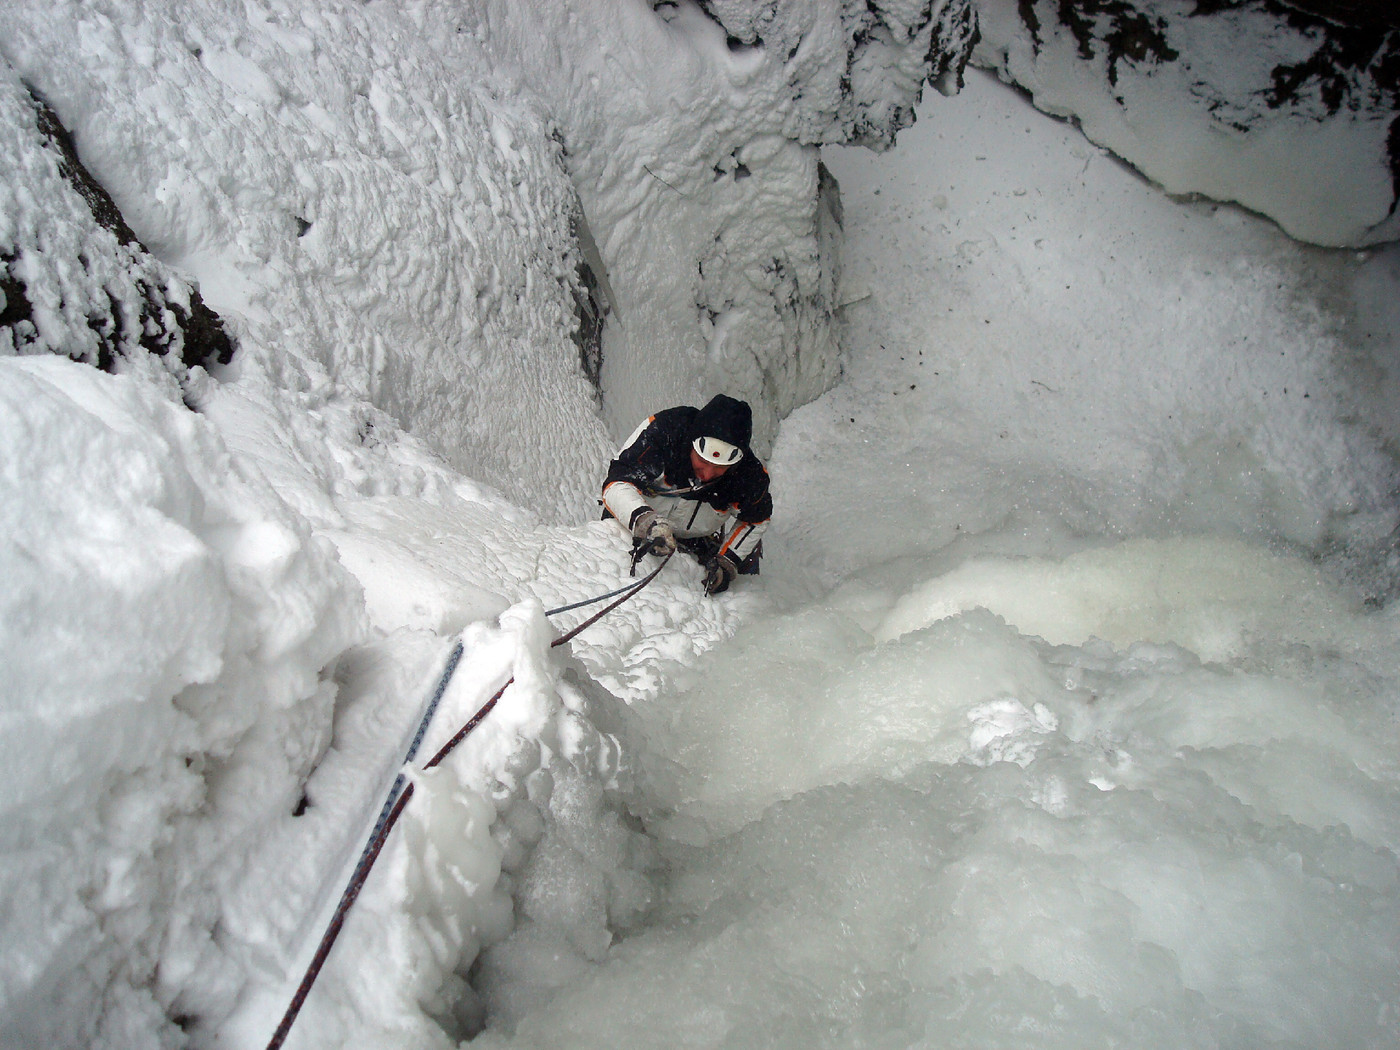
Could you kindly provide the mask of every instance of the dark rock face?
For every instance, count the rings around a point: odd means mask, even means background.
[[[1117,85],[1120,62],[1154,65],[1177,60],[1181,55],[1168,44],[1164,20],[1135,7],[1130,0],[1082,0],[1076,4],[1059,3],[1056,9],[1057,18],[1071,33],[1077,42],[1079,55],[1083,60],[1091,60],[1101,53],[1105,56],[1109,83]],[[1040,45],[1041,20],[1033,0],[1021,0],[1020,7],[1022,17],[1038,49]]]
[[[182,380],[189,367],[229,363],[235,350],[220,318],[203,301],[199,293],[146,251],[109,195],[79,160],[70,136],[55,112],[7,70],[1,118],[9,125],[4,134],[19,147],[5,160],[13,198],[9,243],[0,243],[0,353],[58,353],[112,372],[141,355],[157,355],[166,369]]]
[[[1297,31],[1318,37],[1319,47],[1310,57],[1298,62],[1280,64],[1273,70],[1274,89],[1266,96],[1271,107],[1291,105],[1314,94],[1327,115],[1334,115],[1344,108],[1374,108],[1395,109],[1400,98],[1400,7],[1384,12],[1380,6],[1318,2],[1304,4],[1262,1],[1261,6]]]
[[[609,304],[602,291],[597,273],[581,253],[577,260],[569,290],[574,309],[575,326],[570,335],[578,351],[580,369],[593,387],[597,396],[601,399],[601,375],[603,360],[603,333],[609,311]]]
[[[1280,64],[1273,71],[1273,89],[1265,96],[1271,108],[1292,107],[1308,99],[1332,117],[1344,109],[1394,112],[1400,108],[1400,6],[1389,0],[1260,0],[1265,9],[1278,14],[1290,27],[1319,38],[1319,47],[1310,57],[1298,62]],[[1395,198],[1390,206],[1392,215],[1400,201],[1400,115],[1390,121],[1387,143],[1388,162]]]
[[[581,202],[575,195],[570,223],[572,242],[571,254],[575,261],[571,280],[566,282],[574,310],[575,325],[570,335],[578,351],[580,369],[594,389],[597,398],[601,403],[604,329],[609,317],[617,314],[616,299],[608,277],[606,265],[596,243]]]
[[[913,123],[915,106],[927,81],[949,94],[959,86],[978,34],[976,16],[970,0],[924,0],[918,3],[895,3],[878,0],[843,0],[837,7],[801,0],[698,0],[700,8],[725,30],[731,50],[762,48],[786,66],[788,82],[805,116],[789,135],[804,143],[850,143],[882,151],[893,145],[897,132]],[[843,69],[809,68],[804,62],[808,34],[826,32],[832,27],[822,22],[834,13],[847,48]]]

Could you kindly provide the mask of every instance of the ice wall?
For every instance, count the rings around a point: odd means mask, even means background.
[[[1039,109],[1078,120],[1090,140],[1117,153],[1172,194],[1201,194],[1220,201],[1234,201],[1271,218],[1295,238],[1325,246],[1363,246],[1400,238],[1396,204],[1400,188],[1400,26],[1377,5],[1286,4],[1269,0],[1203,5],[1176,0],[1125,0],[1083,7],[1009,0],[977,0],[983,38],[975,60],[1031,92]]]
[[[720,390],[754,401],[759,447],[771,441],[778,418],[829,388],[840,370],[831,322],[835,261],[820,229],[839,208],[820,178],[816,144],[851,141],[886,146],[910,117],[925,77],[960,71],[971,43],[972,17],[965,3],[874,4],[789,2],[749,4],[585,0],[535,7],[499,0],[479,8],[471,27],[500,67],[510,67],[544,98],[563,138],[568,164],[618,300],[605,336],[602,375],[606,418],[616,439],[660,406],[698,401]]]
[[[445,9],[353,3],[224,5],[165,2],[104,6],[69,0],[58,5],[10,4],[0,14],[4,57],[47,98],[71,132],[82,160],[114,198],[133,230],[160,260],[197,283],[206,300],[227,319],[241,346],[237,377],[289,391],[312,407],[327,402],[368,402],[472,476],[494,483],[547,515],[583,516],[607,445],[572,341],[575,197],[547,119],[526,94],[492,78],[474,40]],[[515,426],[493,426],[510,405]]]
[[[104,8],[69,0],[53,11],[22,3],[0,13],[6,59],[51,102],[98,181],[109,190],[137,236],[229,319],[244,353],[238,374],[311,399],[368,403],[462,469],[552,516],[585,516],[608,443],[573,341],[581,209],[601,251],[602,274],[615,301],[603,339],[604,414],[615,439],[656,407],[729,391],[755,403],[759,446],[767,445],[781,416],[827,389],[840,371],[832,322],[839,208],[834,181],[821,179],[816,144],[855,141],[883,148],[907,122],[926,78],[955,82],[970,49],[974,18],[965,0],[905,4],[779,3],[752,5],[579,1],[563,4],[486,3],[464,9],[335,3],[310,9],[276,0],[251,6],[148,4]],[[513,426],[493,426],[509,405]]]

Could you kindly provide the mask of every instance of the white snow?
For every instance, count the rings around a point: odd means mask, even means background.
[[[40,1032],[56,1045],[139,1044],[160,1028],[167,1002],[212,986],[227,994],[243,983],[242,967],[209,937],[273,813],[288,814],[330,739],[335,690],[318,672],[364,635],[357,585],[335,560],[333,549],[277,498],[254,469],[231,458],[211,426],[147,384],[48,356],[2,360],[5,552],[1,662],[6,670],[3,747],[5,854],[3,866],[5,1029],[7,1044],[26,1045]]]
[[[542,613],[627,583],[627,543],[592,501],[614,437],[666,402],[698,401],[757,344],[750,382],[800,345],[837,344],[811,314],[759,320],[769,281],[750,256],[783,245],[808,293],[832,279],[796,199],[814,185],[824,103],[792,108],[770,59],[736,49],[689,4],[488,3],[481,5],[57,2],[0,9],[0,50],[54,105],[146,244],[199,287],[240,338],[234,365],[179,387],[157,362],[136,360],[114,376],[55,357],[0,357],[0,667],[0,1046],[265,1047],[306,967],[458,639],[464,650],[410,773],[415,793],[291,1032],[288,1047],[721,1046],[1395,1046],[1400,958],[1400,625],[1394,607],[1400,254],[1307,249],[1232,206],[1174,201],[983,73],[951,100],[931,94],[894,151],[823,150],[844,191],[841,382],[781,421],[770,459],[777,511],[762,575],[708,600],[688,559],[563,648],[549,641],[596,609]],[[569,343],[568,229],[577,191],[624,302],[608,333],[609,402],[599,411]],[[6,188],[28,239],[77,237],[61,200],[48,211],[17,77],[6,70]],[[771,422],[836,379],[834,356],[786,378],[766,406]],[[490,716],[435,770],[420,767],[512,677]],[[49,346],[85,346],[84,319],[53,304]],[[697,287],[686,268],[718,232],[723,251]],[[799,62],[819,68],[841,43],[815,32]],[[41,245],[61,267],[72,240]],[[730,296],[734,313],[696,319]]]

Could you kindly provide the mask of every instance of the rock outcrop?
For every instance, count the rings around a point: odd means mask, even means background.
[[[191,367],[229,363],[235,350],[220,318],[205,304],[197,290],[145,249],[107,192],[80,162],[71,138],[54,111],[6,66],[0,92],[0,133],[8,140],[4,153],[7,171],[0,183],[0,296],[0,354],[56,353],[114,372],[153,356],[183,384]]]
[[[984,37],[975,60],[1029,91],[1041,110],[1077,119],[1090,139],[1114,152],[1172,193],[1232,201],[1270,217],[1295,238],[1326,246],[1361,246],[1400,239],[1400,14],[1385,0],[1101,0],[1070,5],[1048,0],[977,0]]]

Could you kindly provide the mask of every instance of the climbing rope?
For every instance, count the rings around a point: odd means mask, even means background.
[[[359,860],[305,974],[266,1049],[278,1050],[283,1044],[342,928],[350,908],[357,898],[389,835],[414,793],[414,785],[401,771],[396,778]],[[550,615],[620,595],[617,599],[579,625],[551,642],[551,648],[563,645],[646,587],[662,570],[672,555],[668,553],[654,571],[639,581],[592,599],[545,614]],[[453,649],[403,763],[407,765],[415,756],[431,719],[463,654],[463,646],[460,639]],[[440,764],[455,747],[481,723],[514,681],[513,675],[453,736],[423,767],[430,770]]]
[[[672,555],[668,553],[658,567],[648,576],[624,589],[625,593],[621,597],[565,634],[554,639],[551,643],[551,648],[564,644],[640,591],[656,577]],[[506,688],[514,681],[513,676],[458,731],[429,762],[425,764],[425,768],[432,768],[442,761],[451,750],[483,720],[503,694]]]
[[[636,586],[635,581],[617,589],[604,594],[589,598],[553,609],[547,610],[544,615],[548,618],[557,614],[588,606],[615,596]]]
[[[565,634],[557,638],[551,643],[551,647],[559,646],[571,640],[582,631],[596,622],[609,612],[618,607],[645,587],[659,574],[674,554],[673,550],[664,556],[655,570],[627,590],[624,595]]]

